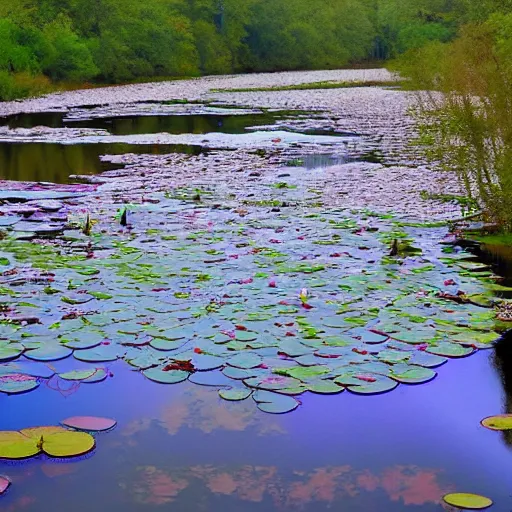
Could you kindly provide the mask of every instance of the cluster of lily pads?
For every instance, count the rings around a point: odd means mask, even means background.
[[[28,428],[17,431],[0,431],[0,459],[15,460],[25,459],[43,454],[54,458],[67,458],[85,455],[94,449],[96,445],[95,439],[92,433],[109,431],[115,427],[117,423],[114,419],[85,416],[78,416],[64,419],[59,426],[48,426]],[[0,475],[0,496],[6,492],[11,484],[10,478]]]
[[[229,196],[221,207],[216,190],[182,189],[158,195],[120,215],[114,211],[98,213],[85,231],[82,217],[70,217],[58,237],[41,241],[38,233],[7,228],[0,249],[4,272],[0,280],[3,316],[0,326],[0,392],[11,394],[33,390],[45,379],[54,378],[49,362],[71,357],[77,361],[76,370],[58,374],[61,379],[86,383],[102,382],[109,374],[100,364],[121,359],[148,379],[163,384],[190,383],[217,387],[222,400],[252,399],[260,410],[273,413],[289,412],[301,404],[296,397],[306,392],[336,394],[345,390],[362,395],[387,392],[401,385],[426,383],[436,377],[436,368],[451,358],[467,357],[478,350],[490,348],[499,335],[492,305],[496,292],[508,292],[485,265],[473,261],[472,255],[432,243],[432,235],[444,232],[396,222],[390,215],[315,206],[315,192],[289,188],[262,187],[261,202],[287,199],[284,207],[271,209]],[[298,197],[307,197],[308,210],[298,208]]]
[[[65,458],[83,455],[94,449],[96,441],[90,432],[101,432],[110,430],[115,427],[117,421],[107,418],[102,418],[82,416],[67,418],[61,422],[62,426],[48,426],[29,428],[18,431],[0,431],[0,459],[9,459],[13,460],[29,458],[43,453],[51,457]]]

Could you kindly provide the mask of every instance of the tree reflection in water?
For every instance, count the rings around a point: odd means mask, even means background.
[[[495,345],[494,360],[494,365],[496,368],[500,377],[503,386],[504,396],[504,413],[508,414],[512,414],[512,328],[504,333]],[[505,441],[509,446],[512,446],[512,431],[503,431],[502,434]]]

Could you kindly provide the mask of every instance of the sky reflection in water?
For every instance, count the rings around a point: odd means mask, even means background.
[[[438,500],[443,493],[453,490],[482,493],[495,499],[497,511],[511,509],[509,473],[512,469],[512,458],[506,436],[482,428],[478,423],[483,417],[511,409],[494,363],[494,352],[487,351],[438,369],[441,377],[423,386],[403,386],[388,395],[361,397],[346,392],[336,396],[301,395],[302,406],[292,414],[280,416],[262,414],[250,403],[231,403],[219,399],[215,389],[190,384],[167,386],[145,381],[119,364],[111,367],[115,377],[100,385],[83,385],[69,396],[48,388],[21,397],[0,396],[1,429],[15,429],[38,424],[53,424],[73,414],[111,415],[120,421],[116,431],[98,436],[96,452],[80,460],[61,462],[37,459],[18,463],[0,463],[0,473],[10,474],[14,484],[0,504],[2,511],[83,510],[113,511],[166,510],[170,502],[178,510],[306,510],[326,510],[334,506],[345,511],[441,510]],[[509,368],[497,361],[510,391]]]

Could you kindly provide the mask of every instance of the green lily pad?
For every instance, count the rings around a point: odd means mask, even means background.
[[[258,337],[257,333],[249,331],[243,331],[237,330],[235,334],[235,339],[239,341],[246,342],[255,341]]]
[[[298,366],[293,368],[273,369],[274,373],[287,376],[292,377],[299,380],[303,382],[307,382],[308,380],[317,379],[319,376],[324,375],[330,372],[329,368],[325,366],[312,366],[306,367]]]
[[[451,493],[443,496],[443,501],[449,505],[464,509],[477,510],[485,509],[491,506],[494,503],[488,498],[480,495],[465,493]]]
[[[342,377],[338,377],[335,382],[346,385],[348,390],[356,394],[378,394],[391,391],[398,386],[399,383],[388,377],[377,374],[365,374],[355,373],[350,376],[351,380],[347,380]]]
[[[0,341],[0,362],[4,362],[13,360],[17,358],[22,354],[24,350],[23,346],[19,345],[15,346],[7,344],[3,345]]]
[[[194,354],[192,358],[192,362],[196,370],[201,371],[205,371],[214,370],[220,368],[225,364],[225,360],[223,357],[219,357],[206,354]]]
[[[342,316],[335,316],[333,317],[327,318],[322,321],[323,325],[330,328],[334,328],[347,330],[351,327],[350,326]]]
[[[353,329],[348,333],[359,338],[363,343],[374,344],[380,344],[384,342],[389,338],[386,336],[363,329],[357,328],[359,329]]]
[[[42,434],[38,442],[42,442],[42,451],[52,457],[60,457],[65,458],[83,455],[91,451],[95,446],[95,442],[94,437],[84,432],[73,432],[64,430],[61,432],[55,432],[48,434]]]
[[[187,342],[183,339],[175,340],[171,340],[160,338],[155,338],[150,341],[150,346],[157,350],[164,351],[174,351],[179,349],[183,347]]]
[[[401,363],[408,360],[411,356],[410,352],[405,352],[401,351],[388,349],[389,350],[384,350],[378,353],[377,357],[380,361],[391,364]]]
[[[243,381],[249,387],[265,390],[280,390],[288,388],[302,388],[301,383],[299,380],[289,377],[273,375],[265,375],[265,376],[250,378]]]
[[[391,373],[390,377],[395,380],[402,383],[413,384],[418,384],[428,382],[436,377],[437,373],[431,369],[427,368],[419,367],[414,368],[409,365],[407,369],[393,369],[393,373]]]
[[[221,372],[217,371],[198,371],[189,375],[188,380],[192,383],[205,386],[220,387],[225,387],[230,388],[233,384],[233,382]]]
[[[153,368],[146,370],[142,372],[148,379],[158,383],[167,384],[172,384],[179,383],[185,381],[189,377],[189,373],[185,371],[179,370],[173,370],[165,371],[165,367],[160,367],[158,368]]]
[[[232,379],[239,380],[243,380],[258,376],[262,372],[258,369],[243,369],[230,366],[226,366],[222,371],[225,376]]]
[[[456,343],[444,342],[440,342],[435,345],[429,346],[426,351],[429,353],[441,356],[445,356],[451,358],[459,358],[468,356],[472,354],[475,349],[471,347],[466,347]]]
[[[257,390],[259,391],[254,392],[252,396],[258,407],[261,411],[273,414],[282,414],[290,412],[296,409],[301,404],[293,397],[270,392]]]
[[[88,378],[82,381],[84,383],[88,383],[88,384],[100,382],[104,381],[107,378],[108,374],[105,368],[95,368],[94,374],[92,375]]]
[[[63,373],[58,376],[64,380],[75,381],[81,381],[86,380],[93,376],[96,372],[96,369],[90,368],[92,369],[80,370],[76,370]]]
[[[337,384],[331,380],[315,379],[317,380],[311,380],[306,383],[307,390],[319,394],[337,394],[342,392],[346,389],[344,387]]]
[[[101,344],[105,340],[105,336],[98,333],[92,332],[79,332],[77,333],[73,333],[73,335],[64,337],[61,341],[68,348],[80,350],[93,348]]]
[[[224,399],[230,401],[239,401],[247,399],[251,395],[253,391],[251,389],[243,388],[228,388],[219,390],[219,396]]]
[[[305,355],[311,353],[311,349],[302,344],[298,342],[290,341],[284,341],[279,344],[279,352],[286,355],[290,357],[297,357]]]
[[[455,342],[472,346],[476,346],[478,348],[492,348],[494,343],[500,338],[500,334],[493,332],[482,332],[470,330],[466,330],[468,331],[461,332],[454,335],[451,339]]]
[[[0,376],[0,392],[8,394],[18,394],[27,392],[36,389],[39,385],[37,378],[23,374],[10,374],[8,375]]]
[[[126,351],[126,349],[120,346],[113,344],[108,345],[101,345],[97,347],[89,349],[75,351],[74,354],[75,359],[86,362],[93,362],[93,363],[114,361],[123,356]]]
[[[262,358],[256,354],[248,352],[250,353],[241,353],[236,355],[228,360],[227,361],[227,365],[242,369],[250,369],[258,367],[262,364]]]
[[[444,364],[449,360],[445,357],[442,357],[438,355],[428,353],[424,351],[415,351],[410,358],[408,364],[421,366],[427,368],[434,368]]]
[[[33,440],[16,431],[0,431],[0,459],[9,459],[14,460],[28,458],[36,455],[41,452]]]
[[[512,414],[505,414],[503,415],[498,415],[485,418],[481,422],[482,426],[491,430],[500,431],[512,430]]]
[[[93,449],[95,445],[94,438],[90,435],[83,432],[73,432],[60,427],[49,426],[51,427],[39,427],[21,430],[20,432],[16,432],[10,431],[0,432],[0,458],[13,459],[21,459],[33,456],[38,454],[42,451],[48,455],[54,457],[70,457],[79,456],[87,453]]]

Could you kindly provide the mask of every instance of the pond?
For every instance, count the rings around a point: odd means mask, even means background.
[[[203,158],[187,186],[162,184],[156,191],[144,188],[130,195],[131,182],[123,182],[125,197],[102,195],[102,189],[44,185],[6,193],[1,207],[0,274],[0,455],[6,448],[2,432],[57,425],[73,416],[113,417],[115,429],[94,434],[94,449],[56,446],[79,457],[50,457],[58,442],[47,433],[19,448],[34,450],[25,457],[0,458],[0,469],[13,483],[0,500],[0,509],[8,512],[53,510],[150,512],[172,508],[189,511],[328,511],[442,511],[441,497],[448,492],[474,492],[493,498],[497,512],[510,510],[511,435],[482,428],[482,418],[512,410],[510,339],[499,330],[488,302],[510,289],[470,253],[439,245],[447,227],[408,222],[392,214],[323,203],[321,169],[346,163],[342,151],[301,154],[282,150],[280,163],[272,164],[276,151],[263,160],[264,176],[221,167],[239,152],[216,157],[220,169],[208,182]],[[12,179],[67,183],[69,174],[101,173],[100,154],[133,151],[135,145],[5,143],[3,151],[27,152],[25,159],[11,157],[18,163]],[[192,160],[202,148],[139,145],[138,153],[190,151]],[[29,123],[52,123],[51,118],[36,117]],[[380,153],[371,153],[369,159],[380,160]]]

